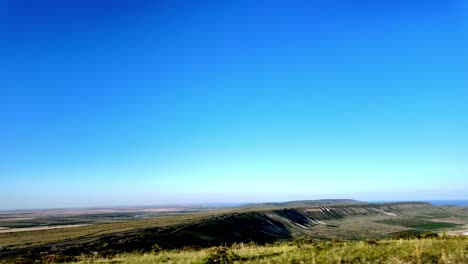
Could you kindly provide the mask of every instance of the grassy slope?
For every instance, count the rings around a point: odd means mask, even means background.
[[[173,248],[180,249],[188,246],[207,247],[244,241],[254,241],[258,243],[271,243],[305,236],[320,240],[334,239],[355,240],[372,238],[379,239],[392,237],[395,233],[406,230],[443,232],[441,231],[465,230],[468,226],[468,207],[438,207],[423,203],[402,203],[363,205],[310,206],[302,207],[303,202],[299,202],[300,207],[291,209],[252,208],[235,208],[206,212],[200,212],[174,216],[163,216],[147,219],[62,229],[0,234],[0,259],[19,256],[24,254],[29,258],[40,259],[45,255],[57,254],[72,257],[93,254],[100,256],[110,254],[123,254],[134,251],[147,252],[156,243],[167,250]],[[162,254],[175,254],[168,260],[177,259],[173,263],[199,261],[210,253],[206,249],[197,251],[166,251]],[[242,249],[237,253],[243,261],[249,261],[255,256],[248,253],[257,250],[259,255],[272,254],[272,263],[281,262],[280,255],[271,247],[248,247]],[[159,261],[160,255],[125,255],[124,263],[147,263],[147,261]],[[289,248],[284,257],[291,257],[295,261],[301,254],[311,258],[310,253],[299,251],[284,243],[281,248]],[[320,251],[343,257],[346,252],[341,252],[344,248],[334,247]],[[360,244],[348,242],[351,251],[360,249]],[[463,250],[467,251],[466,242],[460,242],[457,247],[461,245]],[[395,246],[394,241],[384,243],[390,246],[388,250]],[[409,253],[403,250],[403,257],[407,258]],[[317,224],[318,220],[327,224]],[[440,251],[439,257],[446,253]],[[388,215],[389,212],[397,216]],[[320,254],[312,250],[313,254]],[[317,262],[321,258],[317,255]],[[384,246],[381,250],[387,250]],[[450,244],[455,242],[444,242]]]
[[[365,263],[468,263],[468,238],[446,238],[444,239],[400,240],[380,240],[376,244],[365,241],[355,242],[331,242],[297,243],[284,243],[267,246],[245,245],[235,245],[228,249],[226,256],[230,256],[234,263]],[[163,251],[156,254],[126,254],[110,258],[84,258],[78,263],[198,263],[206,263],[210,256],[220,256],[220,252],[212,248],[199,250],[181,250]]]
[[[56,229],[36,231],[9,233],[0,233],[0,246],[6,246],[10,249],[22,248],[26,246],[37,246],[60,242],[64,242],[77,239],[87,239],[91,241],[103,235],[118,234],[125,232],[136,232],[141,229],[157,227],[164,228],[170,226],[172,227],[187,224],[221,214],[226,212],[226,210],[217,210],[219,211],[187,213],[183,215],[171,216],[164,216],[147,219],[140,219],[111,223],[100,224],[62,229]]]

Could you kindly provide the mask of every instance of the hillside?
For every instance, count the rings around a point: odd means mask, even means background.
[[[445,207],[433,206],[427,203],[412,202],[408,203],[370,204],[358,202],[354,204],[349,201],[330,201],[326,202],[308,201],[289,202],[283,204],[253,205],[203,212],[193,212],[177,215],[166,215],[140,220],[132,220],[115,223],[90,225],[59,230],[46,230],[5,234],[0,234],[0,243],[4,246],[0,250],[0,257],[6,257],[26,254],[32,258],[39,259],[45,254],[60,254],[72,257],[84,254],[113,255],[136,251],[149,252],[155,244],[163,249],[198,248],[254,242],[260,244],[275,243],[281,241],[291,241],[299,237],[306,237],[318,240],[340,239],[345,240],[376,239],[390,238],[404,231],[419,233],[426,232],[449,232],[462,233],[468,226],[468,207]]]
[[[271,203],[260,203],[248,204],[238,207],[245,210],[252,209],[275,209],[290,208],[307,207],[328,206],[347,205],[368,204],[368,203],[356,200],[350,199],[319,199],[317,200],[303,200],[283,202]]]

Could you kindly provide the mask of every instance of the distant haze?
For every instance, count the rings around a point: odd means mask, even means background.
[[[199,203],[244,203],[336,198],[367,200],[467,200],[468,189],[468,5],[462,0],[444,1],[429,0],[337,1],[98,1],[0,0],[0,209]]]

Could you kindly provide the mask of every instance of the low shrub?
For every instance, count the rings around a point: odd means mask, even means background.
[[[234,262],[235,261],[240,259],[240,257],[234,253],[228,248],[222,246],[212,249],[208,257],[206,258],[204,263],[209,264],[229,264]]]
[[[404,231],[397,234],[393,236],[393,239],[407,239],[405,240],[414,239],[422,239],[437,238],[441,237],[436,233],[432,232],[426,232],[414,231],[410,230],[408,231]]]
[[[437,233],[431,232],[427,232],[422,234],[421,234],[420,238],[426,239],[431,238],[439,238],[439,235]]]
[[[421,232],[415,231],[411,231],[412,230],[408,231],[403,231],[396,234],[391,238],[398,240],[401,239],[409,240],[412,239],[417,239],[421,238]]]
[[[377,240],[369,239],[371,240],[366,240],[366,244],[369,245],[378,245],[379,244]]]
[[[154,244],[151,248],[151,253],[155,254],[159,254],[162,250],[162,249],[158,244]]]

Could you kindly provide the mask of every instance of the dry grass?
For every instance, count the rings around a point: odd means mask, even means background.
[[[285,243],[267,246],[245,245],[236,245],[228,249],[229,253],[236,256],[235,260],[221,263],[468,263],[468,238],[457,237],[459,238],[430,239],[414,240],[393,240],[344,242]],[[110,258],[89,257],[81,260],[80,264],[103,263],[127,263],[131,264],[144,263],[207,263],[208,257],[213,253],[213,249],[203,249],[194,251],[186,250],[163,251],[156,254],[125,254]]]

